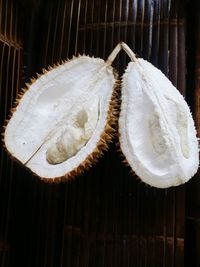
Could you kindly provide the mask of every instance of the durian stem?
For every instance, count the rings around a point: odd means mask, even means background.
[[[114,49],[111,53],[107,59],[107,61],[105,61],[109,64],[113,64],[112,63],[115,59],[118,54],[121,50],[122,48],[125,51],[131,60],[131,61],[136,62],[137,62],[137,59],[134,53],[133,52],[126,43],[122,42],[120,42]]]
[[[126,52],[129,57],[130,57],[131,61],[136,62],[137,62],[137,59],[134,53],[126,43],[122,42],[121,43],[121,48]]]
[[[114,49],[109,56],[106,61],[108,64],[112,64],[112,63],[122,48],[121,43],[122,42],[118,43],[116,47]]]

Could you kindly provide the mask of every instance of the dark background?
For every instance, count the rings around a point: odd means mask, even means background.
[[[123,165],[115,144],[118,138],[100,160],[98,164],[84,174],[65,184],[52,185],[41,182],[22,167],[10,160],[2,145],[0,159],[0,266],[41,267],[147,267],[165,267],[200,266],[200,184],[198,175],[185,185],[164,190],[157,189],[147,186],[131,175],[128,168]],[[24,84],[44,68],[78,53],[83,53],[100,57],[105,59],[119,41],[124,41],[140,56],[150,61],[162,70],[186,97],[195,118],[198,131],[200,129],[200,16],[199,1],[163,0],[34,0],[0,0],[0,121],[2,126],[9,115],[11,106]],[[124,52],[117,57],[114,65],[121,74],[129,61]]]

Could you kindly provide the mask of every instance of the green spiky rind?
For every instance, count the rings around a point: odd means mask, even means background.
[[[92,167],[92,165],[96,164],[101,156],[102,156],[104,151],[108,150],[108,144],[112,142],[115,135],[116,135],[117,131],[116,125],[118,120],[119,110],[119,103],[120,81],[116,80],[113,90],[112,96],[110,101],[106,124],[103,132],[100,137],[100,139],[96,147],[93,151],[79,166],[75,168],[71,171],[63,176],[59,177],[51,178],[40,177],[32,171],[27,166],[23,164],[8,151],[5,144],[5,131],[10,119],[15,111],[25,93],[29,90],[30,86],[38,80],[42,76],[47,74],[50,71],[66,63],[77,59],[83,56],[90,58],[92,58],[87,55],[78,55],[77,57],[73,56],[71,60],[69,59],[65,60],[60,63],[55,64],[52,66],[48,66],[47,69],[43,69],[41,74],[36,73],[37,78],[31,78],[30,83],[26,83],[24,88],[18,94],[13,106],[10,111],[10,113],[4,123],[2,136],[3,146],[6,151],[11,159],[15,162],[24,167],[34,176],[38,178],[42,181],[46,183],[56,183],[65,182],[73,180],[75,176],[81,175],[87,170]],[[118,75],[117,71],[113,68],[113,73],[115,78],[117,79]],[[96,60],[97,58],[92,57]]]

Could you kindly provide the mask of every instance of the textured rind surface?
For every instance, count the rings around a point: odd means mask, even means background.
[[[98,159],[102,156],[104,151],[108,150],[108,144],[112,142],[113,138],[116,133],[115,125],[117,120],[118,108],[118,103],[117,98],[119,87],[120,86],[118,81],[116,81],[115,88],[114,86],[112,98],[110,102],[109,112],[108,113],[106,127],[105,125],[104,131],[101,135],[101,137],[97,145],[93,151],[79,166],[63,176],[50,179],[39,177],[41,180],[47,183],[57,183],[72,180],[77,176],[83,174],[84,172],[85,171],[89,169],[98,162]]]
[[[118,103],[119,86],[120,84],[118,80],[115,80],[115,84],[113,88],[109,88],[112,90],[112,96],[109,102],[109,108],[107,114],[106,124],[98,142],[93,151],[84,161],[79,164],[79,166],[73,169],[69,172],[64,175],[53,178],[48,178],[39,176],[30,169],[19,160],[10,153],[5,144],[5,132],[3,134],[3,139],[5,148],[7,152],[12,159],[28,169],[31,173],[41,180],[47,183],[57,183],[71,180],[76,176],[82,174],[86,170],[90,168],[94,164],[95,164],[102,155],[104,151],[108,149],[108,145],[112,140],[116,132],[116,123],[119,111],[119,101]],[[9,118],[5,123],[4,130],[5,130],[10,120],[17,108],[23,98],[24,94],[29,90],[30,86],[38,80],[33,78],[29,84],[26,84],[26,88],[22,89],[17,98],[14,104],[14,106],[11,110],[11,115],[10,113]],[[43,74],[37,74],[37,78],[39,78],[58,67],[62,66],[58,63],[59,64],[52,66],[54,67],[49,66],[47,70],[43,68]],[[75,57],[71,60],[63,61],[62,64],[65,64],[73,60],[76,60],[81,57],[87,57],[91,59],[90,57],[84,55],[77,58]],[[118,76],[117,72],[109,65],[108,67],[113,70],[113,74],[115,78]],[[91,58],[94,60],[96,58]],[[103,61],[100,58],[99,60]]]
[[[175,87],[171,83],[162,72],[146,61],[138,58],[137,62],[130,62],[127,69],[123,76],[122,89],[122,99],[119,123],[119,135],[120,147],[126,159],[125,161],[143,182],[151,186],[162,188],[166,188],[179,185],[186,182],[196,173],[199,163],[198,141],[196,137],[196,132],[190,111],[184,99]],[[187,119],[188,127],[184,128],[185,121],[179,115],[173,113],[178,113],[179,106],[185,112]],[[188,139],[181,143],[179,134],[184,137],[186,130]],[[175,130],[180,125],[184,130],[182,131]],[[188,154],[187,144],[190,150],[190,155]],[[149,128],[154,128],[151,134]],[[159,120],[154,119],[158,116]],[[154,117],[151,117],[152,113]]]

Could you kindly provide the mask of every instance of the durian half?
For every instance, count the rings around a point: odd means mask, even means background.
[[[199,163],[199,153],[197,137],[193,119],[188,106],[183,97],[162,72],[147,61],[140,58],[136,58],[134,54],[126,44],[123,44],[123,48],[128,54],[132,60],[129,64],[123,76],[122,87],[122,100],[119,121],[119,139],[121,149],[128,163],[136,174],[140,177],[142,181],[152,186],[160,188],[165,188],[182,184],[188,181],[197,171]]]
[[[21,98],[17,107],[6,127],[5,132],[4,139],[6,147],[11,156],[18,160],[35,174],[45,181],[50,182],[60,181],[69,179],[92,165],[107,147],[107,143],[112,139],[113,130],[113,125],[115,121],[117,98],[116,100],[117,86],[116,75],[111,65],[112,61],[118,52],[119,46],[113,52],[106,62],[101,59],[83,55],[49,69],[31,84],[28,89]]]

